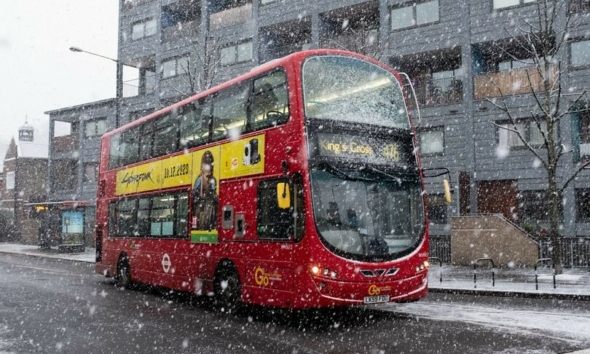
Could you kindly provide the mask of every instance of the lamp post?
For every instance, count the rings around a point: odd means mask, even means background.
[[[116,87],[115,110],[115,128],[119,128],[120,116],[120,101],[122,97],[122,71],[123,65],[119,60],[84,50],[78,47],[73,46],[69,48],[70,51],[78,53],[84,53],[95,56],[112,61],[116,63]]]

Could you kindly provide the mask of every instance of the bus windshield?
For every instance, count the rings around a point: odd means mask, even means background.
[[[379,258],[384,260],[396,258],[412,251],[417,247],[424,234],[424,208],[419,175],[405,175],[401,178],[386,178],[381,174],[373,172],[349,172],[338,174],[318,169],[312,169],[311,174],[313,207],[317,228],[323,242],[336,253],[349,259],[364,259]]]
[[[400,84],[392,73],[374,64],[355,58],[334,55],[330,56],[315,56],[306,60],[303,66],[303,87],[305,107],[305,113],[308,118],[326,119],[385,126],[403,129],[409,129],[410,125],[407,111]]]

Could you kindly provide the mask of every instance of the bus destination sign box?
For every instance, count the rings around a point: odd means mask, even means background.
[[[317,136],[317,143],[319,156],[324,157],[336,158],[354,162],[360,162],[384,165],[406,165],[408,160],[408,154],[398,142],[387,141],[371,137],[364,137],[348,135],[319,133]]]

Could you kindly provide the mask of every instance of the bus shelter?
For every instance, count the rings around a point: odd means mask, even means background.
[[[62,201],[60,202],[28,203],[31,217],[37,220],[39,225],[38,230],[38,244],[41,249],[49,249],[56,246],[60,252],[72,252],[76,251],[83,252],[85,249],[85,210],[89,203],[77,201]]]

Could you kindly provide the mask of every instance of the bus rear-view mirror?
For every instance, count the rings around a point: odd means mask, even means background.
[[[450,186],[449,181],[446,179],[444,179],[443,182],[444,192],[445,200],[447,203],[451,203],[452,201]]]
[[[290,188],[289,183],[285,182],[279,182],[281,183],[277,183],[277,204],[280,209],[288,209],[291,207]]]

